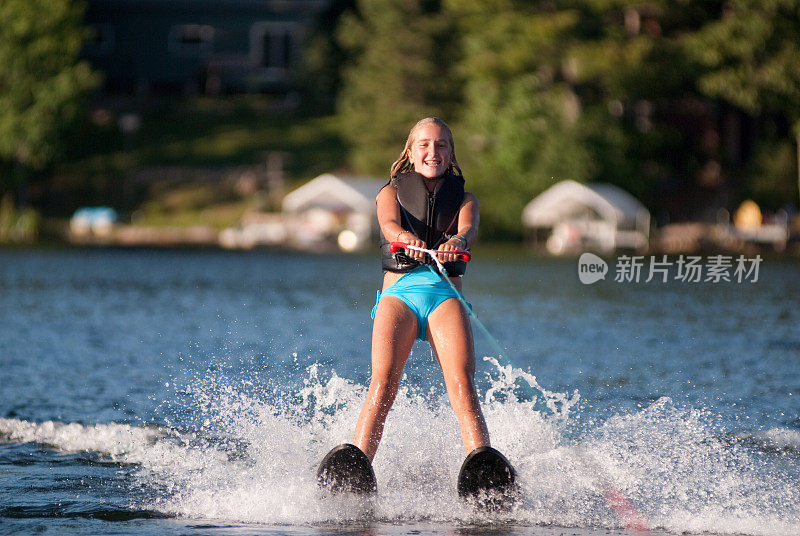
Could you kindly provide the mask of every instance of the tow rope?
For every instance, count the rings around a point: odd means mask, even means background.
[[[610,479],[591,454],[581,447],[575,446],[574,455],[585,469],[597,478],[603,489],[603,495],[609,507],[625,524],[628,530],[641,534],[649,532],[644,518],[628,498]],[[498,354],[498,361],[502,358],[513,369],[513,365],[500,344],[476,315],[462,294],[451,281],[443,264],[437,257],[442,254],[456,254],[460,260],[467,262],[471,261],[471,255],[468,251],[460,250],[447,252],[428,249],[410,245],[402,242],[391,242],[390,251],[395,252],[402,249],[416,251],[426,254],[433,260],[440,275],[448,284],[455,293],[457,298],[465,308],[473,322],[480,330]],[[540,386],[533,375],[526,375],[526,380],[530,386],[538,390],[545,399],[545,404],[555,414],[553,394]],[[430,264],[426,264],[427,268],[436,274],[436,271]]]

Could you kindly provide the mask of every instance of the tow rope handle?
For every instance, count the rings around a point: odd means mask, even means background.
[[[471,259],[471,254],[469,251],[461,250],[447,251],[449,252],[428,250],[407,245],[407,243],[399,242],[391,242],[389,246],[390,252],[395,253],[401,250],[414,249],[428,253],[445,254],[453,254],[457,255],[458,259],[468,263]]]

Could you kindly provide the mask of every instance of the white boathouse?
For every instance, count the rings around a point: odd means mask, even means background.
[[[295,247],[308,248],[336,244],[341,250],[350,251],[364,249],[377,234],[377,222],[375,201],[377,194],[387,180],[368,177],[339,176],[327,173],[315,178],[286,195],[282,203],[282,211],[287,224],[288,242]]]
[[[637,199],[627,192],[611,184],[583,184],[570,180],[565,180],[554,185],[532,200],[523,210],[522,221],[527,230],[533,246],[554,255],[567,255],[590,251],[607,254],[620,250],[645,251],[649,245],[650,223],[650,213]]]

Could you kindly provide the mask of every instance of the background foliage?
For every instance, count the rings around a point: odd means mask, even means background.
[[[84,41],[88,35],[82,24],[82,7],[71,0],[3,0],[0,4],[0,100],[0,190],[23,185],[29,180],[32,172],[44,168],[62,155],[64,133],[72,127],[79,113],[82,98],[99,80],[86,63],[78,60]]]
[[[380,2],[362,0],[346,13],[337,28],[337,38],[348,59],[337,106],[345,137],[352,149],[350,163],[359,172],[385,174],[415,119],[438,113],[455,129],[458,156],[472,190],[480,196],[485,226],[496,236],[518,235],[520,208],[534,196],[561,179],[615,183],[647,203],[660,223],[689,219],[715,219],[718,208],[731,208],[745,197],[753,197],[770,211],[797,202],[797,164],[789,127],[797,129],[800,83],[796,46],[800,34],[800,6],[793,0],[719,1],[659,0],[586,0],[531,2],[508,0],[463,0]]]
[[[444,118],[454,129],[457,154],[471,190],[480,196],[483,234],[507,239],[520,235],[520,210],[531,198],[561,179],[613,183],[633,193],[651,209],[658,224],[688,220],[715,220],[721,208],[732,210],[745,198],[755,199],[766,212],[798,205],[798,141],[800,137],[800,61],[796,58],[800,32],[800,0],[333,0],[310,35],[296,82],[304,105],[293,112],[276,112],[265,95],[138,102],[136,95],[106,117],[90,115],[84,104],[99,78],[79,56],[89,34],[82,24],[82,3],[69,0],[3,0],[0,7],[0,194],[6,196],[4,222],[16,207],[33,204],[44,211],[56,207],[62,216],[82,203],[121,202],[125,209],[140,204],[117,186],[139,166],[248,164],[261,161],[268,150],[283,153],[289,182],[307,180],[319,172],[345,168],[355,174],[386,176],[414,121],[431,114]],[[137,136],[122,136],[116,118],[131,111],[143,118]]]

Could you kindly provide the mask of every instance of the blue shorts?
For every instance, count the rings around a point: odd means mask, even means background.
[[[458,295],[445,280],[424,264],[405,274],[382,292],[377,291],[376,302],[370,317],[375,318],[378,303],[383,296],[393,296],[403,301],[414,314],[417,320],[418,329],[417,340],[426,341],[426,329],[429,315],[445,300],[458,297]]]

